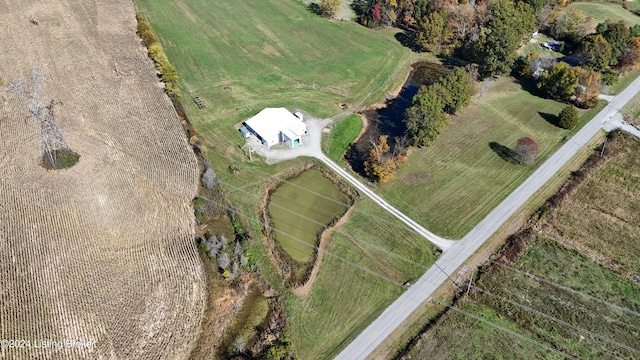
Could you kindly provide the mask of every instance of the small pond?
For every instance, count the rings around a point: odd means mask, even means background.
[[[325,226],[331,223],[345,212],[349,205],[350,201],[349,197],[340,190],[332,181],[328,179],[317,168],[312,168],[291,179],[282,185],[271,195],[268,208],[275,230],[276,238],[284,250],[295,260],[301,263],[313,261],[314,249],[318,236]]]
[[[391,147],[394,143],[394,137],[400,137],[404,135],[406,127],[403,121],[406,109],[411,106],[412,99],[422,85],[429,85],[434,83],[441,77],[450,71],[446,66],[437,63],[427,62],[419,62],[411,66],[413,68],[399,95],[395,98],[389,101],[386,107],[376,110],[370,110],[361,114],[367,118],[369,125],[367,130],[356,143],[352,144],[350,148],[346,151],[345,157],[354,171],[364,176],[364,162],[368,155],[371,148],[371,139],[377,140],[380,135],[388,135],[389,139],[388,142]]]

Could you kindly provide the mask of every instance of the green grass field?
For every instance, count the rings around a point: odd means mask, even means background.
[[[635,255],[638,251],[638,223],[640,188],[637,184],[640,171],[640,142],[627,134],[616,140],[609,140],[611,155],[582,181],[573,194],[564,200],[559,207],[553,209],[535,226],[536,236],[511,265],[520,272],[497,265],[483,268],[480,279],[475,286],[491,293],[476,293],[462,299],[458,305],[465,311],[514,331],[532,340],[581,359],[637,358],[638,354],[624,346],[640,350],[640,288],[631,276],[640,273],[640,262]],[[412,350],[415,358],[449,359],[454,358],[482,358],[491,354],[492,358],[516,359],[527,353],[527,358],[555,358],[555,354],[537,345],[496,329],[453,309],[444,319],[423,336],[422,342]],[[525,275],[522,271],[544,278],[544,282]],[[450,338],[460,338],[466,341],[452,343]]]
[[[615,22],[622,20],[627,26],[632,26],[636,24],[640,24],[640,17],[625,9],[620,5],[608,2],[573,2],[565,9],[576,8],[582,11],[586,16],[594,19],[594,30],[596,25],[608,19]]]
[[[437,140],[428,148],[414,150],[410,156],[408,166],[402,166],[394,180],[378,188],[384,198],[432,231],[449,238],[461,238],[504,198],[535,170],[535,166],[515,165],[504,160],[490,148],[490,143],[495,142],[506,147],[513,148],[520,137],[528,136],[538,143],[539,149],[536,166],[540,164],[561,146],[565,140],[598,111],[602,105],[583,113],[581,122],[575,130],[564,130],[545,120],[555,117],[565,105],[555,101],[538,97],[526,91],[512,78],[503,77],[499,79],[486,90],[478,102],[476,96],[470,105],[451,118],[453,122]]]
[[[201,0],[161,2],[146,0],[140,0],[135,2],[142,13],[147,16],[164,46],[170,60],[178,70],[186,108],[192,122],[208,144],[230,154],[238,155],[237,145],[245,143],[233,125],[252,116],[265,107],[286,107],[290,109],[300,109],[318,117],[329,117],[342,112],[340,104],[351,106],[362,101],[376,102],[391,88],[401,83],[409,70],[409,60],[417,56],[394,39],[395,31],[387,30],[375,31],[351,22],[328,20],[313,14],[301,2],[290,0],[236,1],[232,3],[223,3]],[[199,111],[189,96],[189,91],[203,99],[207,107]]]
[[[318,238],[318,234],[330,223],[345,212],[349,205],[350,200],[332,181],[323,176],[320,170],[311,168],[282,185],[271,195],[268,207],[276,233],[277,240],[288,254],[296,261],[304,263],[312,260],[313,250]]]
[[[325,153],[332,159],[337,162],[340,162],[342,157],[347,149],[362,129],[363,125],[359,115],[353,114],[335,123],[335,124],[330,134],[323,135],[323,144]]]
[[[336,355],[340,349],[344,347],[392,302],[402,293],[401,283],[418,278],[435,261],[437,254],[435,247],[406,228],[396,220],[392,220],[376,205],[367,199],[361,199],[357,204],[351,218],[339,232],[334,232],[326,250],[337,256],[325,255],[318,277],[310,293],[304,297],[290,296],[288,303],[291,325],[291,336],[297,359],[329,359]]]

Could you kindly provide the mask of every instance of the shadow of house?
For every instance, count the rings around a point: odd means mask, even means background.
[[[504,160],[510,163],[515,164],[519,164],[518,160],[517,159],[517,154],[511,149],[507,147],[496,142],[490,142],[489,147],[499,156]]]

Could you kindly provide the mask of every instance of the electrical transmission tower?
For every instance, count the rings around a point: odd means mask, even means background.
[[[43,161],[47,155],[53,167],[56,163],[57,152],[65,148],[70,155],[76,155],[64,138],[54,121],[53,114],[53,106],[56,104],[52,101],[50,105],[45,105],[42,95],[42,88],[41,81],[46,76],[40,73],[36,69],[32,75],[14,83],[10,82],[5,92],[14,92],[26,105],[35,127],[38,145]]]

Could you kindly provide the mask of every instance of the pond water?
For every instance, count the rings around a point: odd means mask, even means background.
[[[345,212],[350,202],[349,197],[345,194],[331,181],[322,175],[321,171],[315,168],[311,168],[281,186],[271,195],[268,207],[276,234],[276,239],[293,259],[302,263],[312,261],[317,237],[323,228]]]
[[[446,66],[437,63],[427,62],[419,62],[411,66],[413,68],[399,95],[395,98],[389,101],[386,107],[376,110],[365,111],[362,115],[368,119],[369,125],[366,131],[356,143],[352,144],[345,154],[345,158],[351,166],[354,171],[364,176],[364,163],[372,147],[371,140],[377,140],[380,135],[388,135],[388,143],[392,148],[394,144],[394,138],[403,136],[406,130],[406,127],[403,121],[406,109],[411,106],[412,99],[422,85],[429,85],[434,83],[441,77],[450,71]]]

